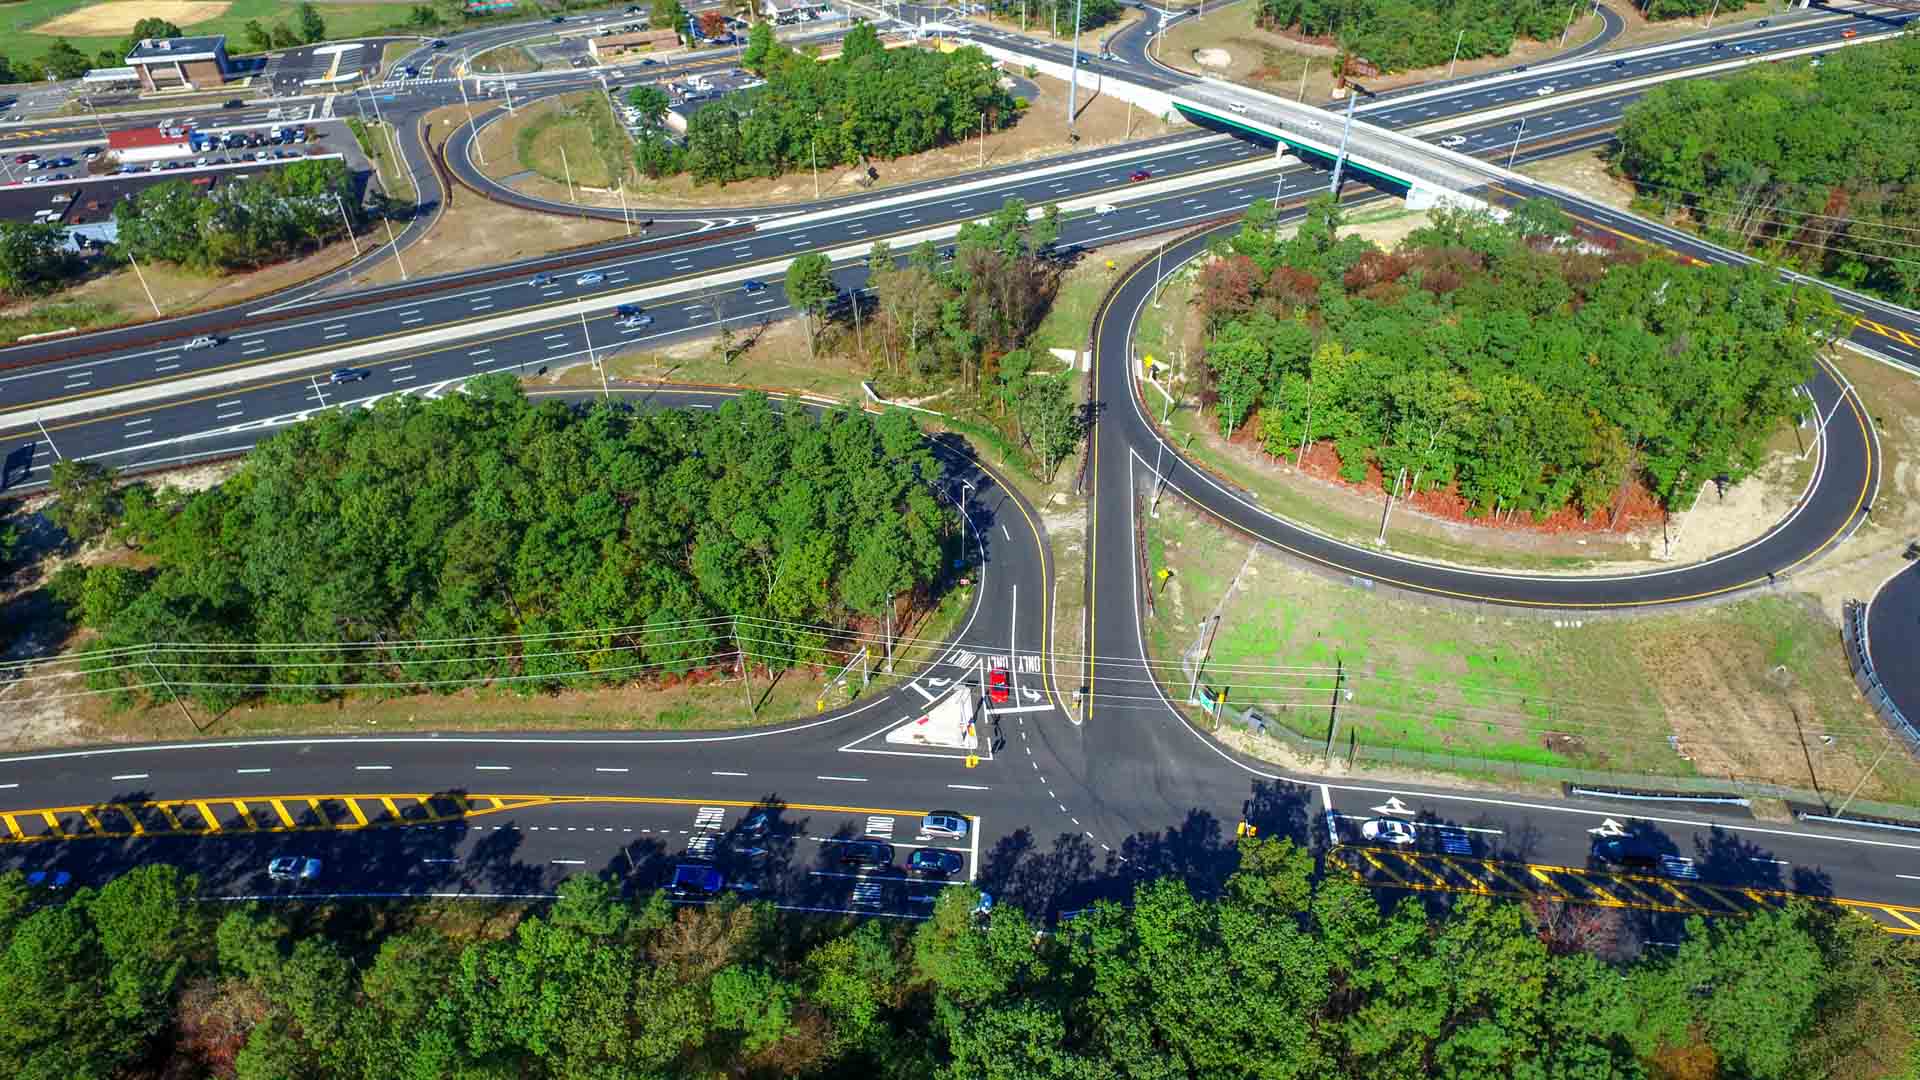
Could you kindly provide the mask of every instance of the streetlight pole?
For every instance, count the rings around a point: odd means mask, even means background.
[[[1311,57],[1303,59],[1303,67],[1298,96],[1299,101],[1304,102],[1304,97],[1307,81],[1308,74],[1311,67]]]
[[[1337,200],[1339,193],[1348,149],[1355,106],[1358,96],[1363,94],[1369,97],[1375,96],[1356,83],[1348,83],[1348,103],[1339,151],[1329,190],[1330,194]]]
[[[1570,14],[1561,40],[1560,47],[1564,48],[1567,39],[1570,34],[1571,28],[1577,16],[1579,5],[1579,0],[1576,0],[1570,10]]]
[[[463,78],[458,80],[464,106],[468,115],[470,134],[470,143],[478,149],[477,129],[465,85],[465,80]],[[484,166],[485,162],[483,149],[479,149],[480,163]]]
[[[1516,133],[1513,145],[1510,153],[1509,162],[1507,168],[1512,169],[1521,137],[1524,131],[1525,119],[1524,117],[1515,125]]]
[[[603,400],[610,401],[610,392],[605,364],[596,359],[591,341],[589,328],[584,309],[579,312],[584,339],[591,364],[600,372],[603,386]]]
[[[1073,30],[1072,60],[1070,75],[1070,94],[1067,106],[1067,121],[1070,137],[1072,137],[1077,106],[1077,80],[1079,53],[1079,40],[1083,0],[1075,0],[1075,12]]]
[[[392,249],[396,264],[400,270],[404,282],[408,277],[392,228],[390,217],[383,217],[389,237],[389,244]]]
[[[577,204],[577,198],[571,176],[569,163],[563,146],[559,146],[559,151],[562,158],[564,175],[565,175],[569,193],[569,201]]]
[[[1458,32],[1456,39],[1456,47],[1453,53],[1453,58],[1450,62],[1448,76],[1449,81],[1453,78],[1459,53],[1464,36],[1464,28]]]
[[[1709,16],[1705,28],[1710,29],[1712,25],[1714,17],[1717,12],[1718,0],[1715,0],[1710,10]]]
[[[156,300],[140,268],[129,247],[127,251],[129,260],[143,289],[154,311],[156,318],[161,317],[161,312]]]
[[[355,260],[359,258],[360,252],[350,219],[344,208],[344,203],[338,190],[334,192],[335,201],[343,219],[343,224],[353,245]]]

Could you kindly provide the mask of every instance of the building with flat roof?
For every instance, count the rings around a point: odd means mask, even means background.
[[[186,134],[170,135],[157,126],[111,131],[107,141],[108,150],[122,163],[142,163],[179,157],[187,153],[191,144]]]
[[[136,71],[142,88],[148,91],[179,88],[206,89],[224,85],[232,70],[227,54],[224,34],[210,36],[144,39],[126,56],[125,64]]]
[[[663,53],[678,50],[682,46],[677,32],[671,29],[648,30],[591,37],[587,39],[588,51],[596,63],[609,63],[630,55]]]

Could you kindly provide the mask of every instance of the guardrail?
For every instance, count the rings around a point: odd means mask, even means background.
[[[1866,622],[1867,605],[1850,599],[1843,607],[1841,631],[1843,646],[1854,681],[1862,694],[1874,707],[1895,733],[1901,736],[1908,751],[1920,758],[1920,734],[1893,701],[1881,683],[1874,669],[1869,649],[1869,637]]]

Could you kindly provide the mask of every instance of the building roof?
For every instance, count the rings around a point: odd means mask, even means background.
[[[634,46],[657,46],[661,44],[678,44],[678,33],[672,29],[655,29],[650,30],[603,36],[589,40],[598,48],[618,48]]]
[[[108,146],[110,150],[117,151],[145,147],[184,144],[188,140],[183,136],[168,136],[158,127],[145,127],[112,131],[108,136]]]
[[[141,40],[126,57],[126,63],[133,65],[149,63],[214,59],[224,47],[225,35],[197,36]]]

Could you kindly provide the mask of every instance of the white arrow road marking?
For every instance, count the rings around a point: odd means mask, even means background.
[[[1390,797],[1385,804],[1371,807],[1373,811],[1380,814],[1401,815],[1412,816],[1415,812],[1409,808],[1397,797]]]
[[[1601,826],[1587,830],[1589,833],[1605,837],[1611,837],[1625,835],[1624,827],[1618,822],[1611,818],[1605,818]]]

